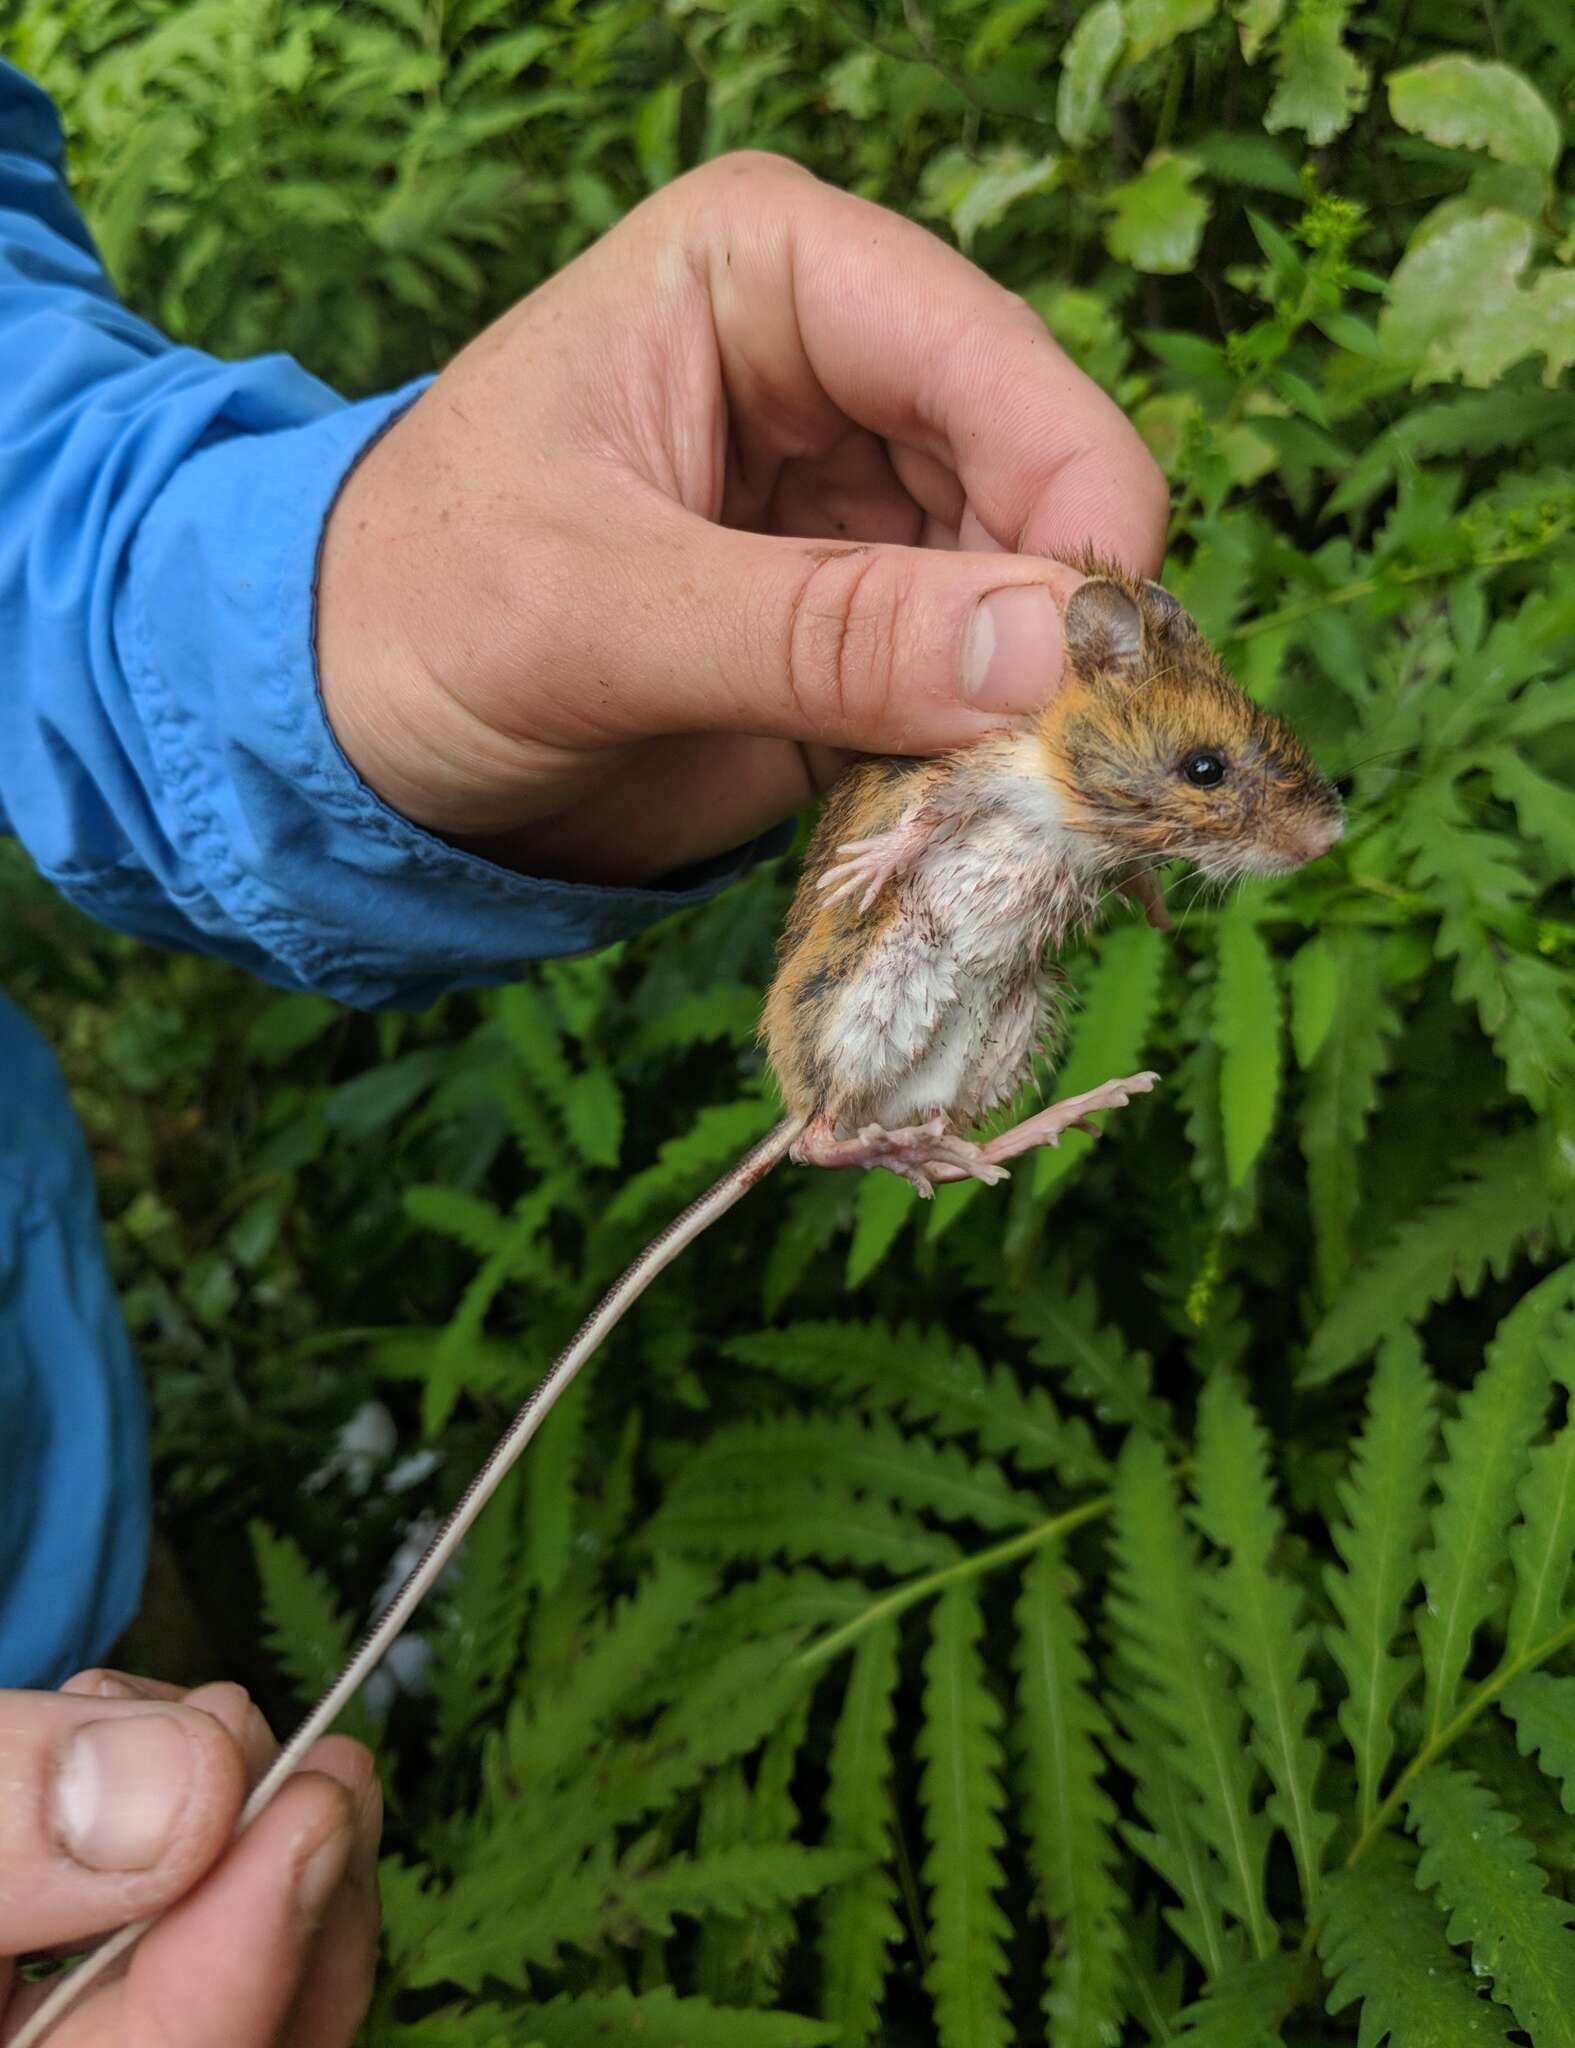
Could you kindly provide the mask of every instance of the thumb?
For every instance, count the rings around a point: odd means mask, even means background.
[[[681,514],[684,573],[675,577],[673,544],[624,550],[622,581],[643,580],[648,563],[652,588],[625,591],[641,631],[630,635],[622,606],[597,628],[599,672],[617,678],[614,702],[631,735],[718,730],[771,736],[865,752],[927,752],[964,744],[1038,708],[1062,679],[1065,604],[1085,576],[1061,563],[1022,555],[753,536]]]
[[[174,1703],[23,1691],[0,1692],[0,1838],[0,1956],[86,1939],[154,1911],[184,1893],[224,1848],[245,1794],[245,1760],[224,1726],[209,1714]]]

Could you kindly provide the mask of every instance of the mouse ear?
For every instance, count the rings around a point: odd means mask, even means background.
[[[1197,629],[1190,615],[1176,597],[1157,582],[1146,580],[1142,585],[1145,608],[1150,626],[1174,641],[1195,634]]]
[[[1143,621],[1139,603],[1114,581],[1093,577],[1078,587],[1069,600],[1064,618],[1068,657],[1083,672],[1103,671],[1132,676],[1138,672],[1142,655]]]

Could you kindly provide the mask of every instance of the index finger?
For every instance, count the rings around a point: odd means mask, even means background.
[[[819,400],[876,434],[918,448],[952,469],[985,530],[1005,549],[1066,560],[1089,548],[1140,575],[1157,574],[1164,551],[1169,496],[1162,474],[1126,415],[1063,352],[1034,310],[928,231],[886,209],[827,186],[782,159],[749,156],[724,159],[696,176],[695,218],[729,382],[782,394],[786,372],[806,407]]]

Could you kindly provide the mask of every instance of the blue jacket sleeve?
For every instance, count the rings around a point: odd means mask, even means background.
[[[283,355],[229,364],[172,343],[118,304],[63,182],[60,125],[41,91],[0,63],[0,648],[0,828],[19,836],[43,874],[100,921],[159,942],[214,953],[285,985],[319,990],[354,1005],[423,1004],[447,987],[508,980],[530,959],[596,948],[716,891],[752,853],[781,850],[780,836],[656,889],[616,889],[530,879],[454,849],[390,810],[359,779],[336,745],[320,705],[312,646],[314,579],[323,525],[347,471],[423,385],[350,405]]]

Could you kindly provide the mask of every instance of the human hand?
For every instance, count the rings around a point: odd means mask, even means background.
[[[375,1873],[382,1800],[369,1753],[344,1737],[322,1740],[215,1872],[245,1796],[278,1749],[262,1717],[239,1686],[213,1683],[193,1691],[95,1670],[72,1679],[60,1693],[0,1690],[0,2042],[8,2041],[48,1989],[14,1984],[14,1958],[31,1950],[73,1946],[179,1901],[135,1949],[125,1973],[87,1991],[49,2039],[53,2048],[349,2048],[369,2001],[378,1925]]]
[[[316,630],[324,704],[341,746],[366,782],[410,819],[533,873],[568,879],[639,882],[732,847],[801,806],[853,750],[924,753],[963,743],[1044,701],[1061,674],[1061,608],[1081,578],[1052,559],[1088,545],[1143,574],[1160,566],[1167,501],[1161,476],[1125,416],[1064,356],[1033,311],[921,228],[766,155],[724,157],[665,188],[474,340],[353,471],[327,524]]]

